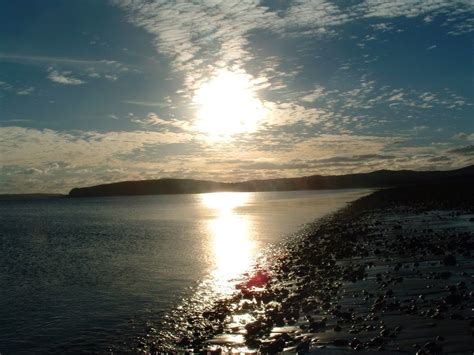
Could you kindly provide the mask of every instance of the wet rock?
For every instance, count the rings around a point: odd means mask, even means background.
[[[251,349],[259,349],[259,348],[261,345],[261,341],[257,339],[253,338],[249,338],[251,339],[246,339],[245,343],[248,348]]]
[[[425,343],[423,348],[427,350],[431,354],[438,354],[443,352],[443,347],[439,344],[435,342],[429,342]]]
[[[309,352],[310,346],[310,341],[308,340],[306,340],[299,343],[296,348],[296,352],[299,353],[305,353]]]
[[[347,339],[334,339],[333,341],[333,345],[339,347],[343,347],[348,346],[349,342]]]
[[[456,265],[457,261],[455,256],[451,254],[447,254],[443,259],[443,261],[444,265],[448,266],[452,266]]]
[[[444,302],[449,305],[456,305],[462,302],[462,297],[458,294],[452,293],[444,298]]]
[[[354,339],[350,341],[349,345],[352,349],[356,349],[361,350],[359,349],[363,348],[362,343],[359,339],[355,338]]]
[[[309,326],[309,330],[313,332],[324,332],[326,329],[326,323],[322,321],[312,321]]]
[[[261,353],[275,353],[282,352],[285,347],[286,344],[284,340],[281,338],[269,343],[262,343],[259,349]]]

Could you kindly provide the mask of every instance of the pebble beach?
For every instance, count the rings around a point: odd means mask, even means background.
[[[138,340],[135,350],[147,353],[157,353],[161,351],[228,353],[271,353],[284,352],[337,354],[351,351],[430,354],[443,353],[472,353],[474,324],[474,264],[472,256],[474,251],[474,189],[467,183],[454,185],[438,184],[419,187],[406,187],[381,190],[358,200],[338,212],[316,222],[304,231],[266,253],[245,277],[235,282],[235,291],[232,295],[198,306],[190,299],[167,317],[160,332],[151,327],[147,335]]]

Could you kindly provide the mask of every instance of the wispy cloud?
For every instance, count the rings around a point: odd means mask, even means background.
[[[55,64],[80,65],[82,66],[101,65],[105,63],[101,60],[92,60],[80,59],[61,57],[39,56],[27,55],[14,54],[10,53],[0,53],[0,60],[24,63],[29,63],[48,64],[46,65]]]
[[[17,95],[23,96],[27,96],[31,94],[35,91],[35,87],[31,86],[22,86],[17,84],[15,85],[10,84],[4,81],[0,81],[0,95],[2,91],[5,92],[15,93]]]
[[[388,168],[393,169],[413,168],[418,169],[444,169],[466,165],[472,158],[473,146],[457,147],[429,145],[409,147],[395,144],[400,138],[395,136],[326,135],[312,136],[297,140],[292,135],[278,134],[270,139],[266,137],[262,142],[271,145],[271,149],[266,149],[266,145],[261,143],[258,136],[250,137],[244,151],[238,141],[224,144],[209,144],[190,132],[156,131],[142,131],[100,133],[95,131],[72,131],[66,132],[16,127],[0,127],[0,136],[4,137],[0,143],[0,179],[4,182],[0,188],[2,192],[15,191],[66,191],[75,186],[123,180],[168,177],[189,177],[227,181],[257,178],[284,177],[317,174],[339,174]],[[165,122],[156,117],[159,125]]]
[[[450,153],[465,155],[474,155],[474,145],[470,145],[468,146],[461,147],[459,148],[455,148],[448,151]]]
[[[123,103],[132,105],[150,107],[166,107],[170,104],[167,103],[159,102],[138,101],[132,100],[125,100],[127,101],[122,101]]]
[[[359,43],[375,42],[383,33],[401,31],[394,23],[397,18],[432,17],[443,16],[454,23],[467,23],[460,15],[474,13],[474,5],[467,1],[403,0],[395,2],[387,0],[365,0],[352,5],[342,5],[323,0],[314,1],[300,0],[289,2],[284,11],[278,11],[255,0],[244,0],[184,2],[147,1],[143,0],[111,0],[125,11],[130,22],[152,34],[155,39],[154,44],[158,52],[168,57],[175,72],[180,72],[175,77],[182,81],[183,87],[178,93],[185,99],[190,99],[202,83],[214,71],[223,68],[238,70],[248,66],[253,67],[258,57],[258,72],[255,77],[266,79],[263,92],[275,92],[279,100],[266,98],[265,103],[271,112],[267,125],[314,124],[324,122],[326,126],[351,127],[357,119],[359,127],[371,125],[373,121],[382,122],[370,109],[381,108],[391,113],[411,110],[448,109],[459,109],[468,104],[466,99],[455,99],[438,93],[422,96],[424,92],[411,89],[391,87],[378,87],[374,81],[363,76],[359,86],[337,92],[319,85],[312,90],[292,91],[287,89],[293,79],[301,72],[302,67],[297,57],[286,58],[289,64],[282,68],[281,59],[271,56],[263,59],[251,37],[258,32],[270,33],[279,39],[314,36],[332,38],[342,31],[342,25],[369,18],[374,22],[369,25],[370,32],[363,36]],[[166,107],[159,103],[136,100],[124,101],[133,105],[155,107]],[[340,63],[339,70],[350,71],[355,64],[347,61]],[[364,64],[378,59],[374,56],[366,56]],[[361,116],[373,116],[362,123]],[[429,26],[429,21],[424,21],[425,25]]]
[[[31,86],[27,87],[24,87],[20,88],[16,91],[17,95],[19,95],[24,96],[29,95],[34,92],[35,88]]]
[[[53,82],[63,85],[78,85],[85,84],[85,81],[76,78],[72,76],[70,71],[66,71],[60,72],[55,70],[51,70],[48,75],[48,79]]]
[[[257,29],[269,30],[283,36],[329,35],[334,27],[364,18],[390,19],[398,17],[414,17],[428,15],[435,16],[440,13],[454,16],[463,13],[473,12],[474,5],[469,1],[407,0],[394,1],[382,0],[367,0],[352,6],[339,6],[329,1],[321,0],[317,1],[303,0],[293,1],[284,12],[276,12],[254,0],[232,0],[220,2],[210,1],[177,3],[173,2],[135,0],[113,0],[114,3],[127,11],[129,20],[136,25],[145,29],[156,37],[155,45],[158,51],[172,58],[175,69],[190,72],[202,72],[208,64],[215,65],[242,65],[253,58],[249,37],[250,33]],[[374,26],[374,30],[387,31],[392,29],[392,25],[386,21]],[[188,85],[199,79],[198,75],[188,78]]]
[[[161,131],[176,130],[185,132],[189,132],[194,134],[196,138],[200,136],[195,129],[188,121],[175,119],[173,118],[168,119],[164,119],[160,117],[154,112],[150,112],[144,117],[139,117],[131,113],[129,114],[129,118],[131,122],[137,123],[144,128],[151,129],[149,128],[155,127],[161,130]]]
[[[110,81],[116,81],[119,77],[125,73],[134,72],[139,72],[141,68],[131,65],[127,65],[117,61],[104,59],[100,60],[79,59],[62,57],[40,56],[14,54],[10,53],[0,53],[0,62],[5,61],[29,65],[46,66],[50,72],[49,79],[58,83],[68,85],[79,85],[85,82],[83,79],[71,78],[71,73],[73,72],[89,79],[104,79]]]
[[[453,136],[454,139],[463,140],[473,141],[474,143],[474,133],[470,133],[460,132]]]

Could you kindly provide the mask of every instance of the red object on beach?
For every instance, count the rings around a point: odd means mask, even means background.
[[[265,285],[269,280],[270,278],[267,272],[263,270],[258,270],[255,275],[250,278],[246,283],[246,287],[250,288],[251,287],[261,287]]]

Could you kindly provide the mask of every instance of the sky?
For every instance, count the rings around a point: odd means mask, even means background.
[[[0,0],[0,193],[68,192],[71,188],[125,180],[139,180],[169,177],[232,181],[320,174],[335,175],[386,169],[443,170],[459,168],[474,163],[474,5],[473,1],[409,0],[200,0],[186,1],[130,0]]]

